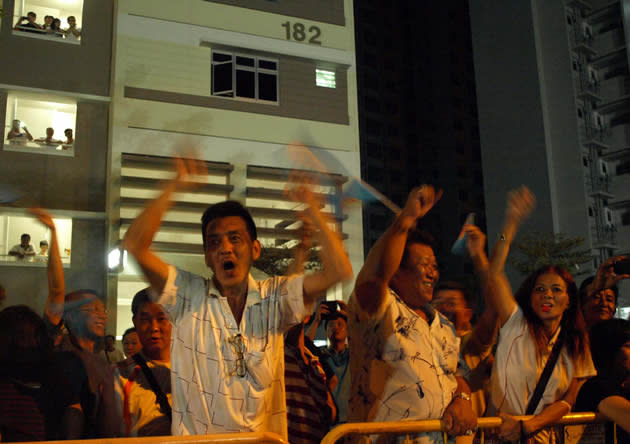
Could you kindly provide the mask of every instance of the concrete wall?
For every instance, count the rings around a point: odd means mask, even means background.
[[[320,0],[316,1],[308,0],[276,0],[272,2],[265,0],[205,0],[207,1],[257,10],[272,13],[285,15],[339,25],[343,26],[345,24],[344,9],[344,4],[343,0]]]
[[[81,211],[105,212],[108,126],[108,104],[96,102],[78,102],[77,107],[75,142],[75,157],[65,157],[0,150],[0,175],[4,183],[19,191],[23,196],[15,205],[26,208],[33,206],[55,209]],[[0,122],[5,120],[7,94],[0,92]],[[0,146],[4,143],[5,133],[0,138]]]
[[[0,73],[0,84],[7,84],[28,87],[104,96],[109,96],[110,69],[112,42],[113,10],[113,0],[84,0],[83,6],[82,37],[80,45],[13,34],[13,20],[14,0],[3,0],[4,15],[0,32],[0,52],[4,61]]]

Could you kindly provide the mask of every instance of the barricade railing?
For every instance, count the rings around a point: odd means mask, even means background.
[[[332,444],[345,437],[351,435],[362,435],[367,438],[370,435],[383,435],[381,434],[407,436],[419,433],[434,432],[444,432],[444,442],[447,442],[446,428],[444,424],[441,420],[423,420],[417,421],[379,422],[349,423],[343,424],[335,427],[324,436],[320,444]],[[549,427],[558,426],[584,425],[598,422],[606,422],[606,420],[600,416],[590,412],[581,412],[567,414],[559,421]],[[478,419],[478,437],[483,444],[485,439],[485,430],[489,429],[498,428],[502,424],[502,419],[498,417],[482,417]],[[517,416],[517,420],[528,420],[532,416]],[[470,437],[468,442],[472,442],[472,437]]]
[[[210,443],[215,444],[252,444],[257,443],[280,444],[287,444],[279,435],[269,432],[258,432],[254,433],[244,432],[242,433],[231,433],[200,435],[174,436],[156,436],[128,438],[107,438],[83,440],[72,440],[37,442],[25,443],[28,444],[151,444],[172,443],[183,444],[181,443],[200,444]]]

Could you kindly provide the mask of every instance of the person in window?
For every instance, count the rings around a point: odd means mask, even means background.
[[[61,28],[61,20],[58,18],[54,18],[51,26],[51,30],[54,36],[62,39],[64,34],[62,29]]]
[[[46,137],[44,137],[36,139],[36,142],[42,143],[48,145],[57,145],[61,143],[62,142],[53,138],[54,134],[54,130],[51,126],[46,129]]]
[[[599,413],[609,420],[617,424],[617,442],[625,444],[630,443],[630,321],[619,319],[610,319],[598,323],[591,329],[592,355],[598,374],[595,378],[588,380],[581,389],[577,398],[575,411],[591,411]],[[606,442],[614,442],[612,427],[608,423]]]
[[[499,429],[500,439],[512,441],[526,438],[538,443],[560,442],[560,437],[549,426],[571,411],[580,387],[586,379],[596,374],[591,357],[588,337],[579,304],[577,287],[570,274],[560,266],[544,266],[528,276],[514,295],[503,269],[504,260],[518,227],[531,213],[535,205],[535,197],[525,186],[509,193],[502,233],[488,268],[486,288],[484,292],[487,307],[493,307],[499,318],[500,332],[491,379],[491,398],[488,415],[501,417],[503,421]],[[557,343],[559,347],[557,360],[538,400],[534,405],[531,401],[546,363]],[[473,240],[485,241],[485,237],[477,227],[472,225],[466,228],[467,235]],[[532,410],[533,418],[523,421],[516,418]]]
[[[64,145],[73,145],[74,141],[73,134],[73,130],[70,128],[68,128],[64,130],[64,134],[66,138],[66,140],[64,143]]]
[[[33,247],[30,243],[31,238],[28,233],[21,234],[21,240],[20,244],[13,246],[9,252],[9,255],[16,257],[20,259],[23,259],[29,256],[35,256],[35,251]]]
[[[27,16],[20,18],[14,29],[26,32],[30,32],[39,33],[42,28],[42,26],[36,23],[36,14],[32,11],[27,13]]]
[[[26,126],[21,127],[21,123],[19,119],[12,120],[12,125],[11,129],[7,135],[7,139],[9,143],[16,144],[26,144],[27,141],[32,141],[33,137],[28,130]],[[24,129],[23,133],[21,129]]]
[[[75,41],[79,40],[81,37],[81,28],[77,28],[76,23],[76,18],[73,16],[68,16],[67,21],[69,26],[64,32],[66,40]]]
[[[44,25],[43,23],[42,28],[46,33],[51,34],[49,33],[54,33],[54,31],[52,27],[53,25],[54,17],[50,15],[46,15],[44,18]]]

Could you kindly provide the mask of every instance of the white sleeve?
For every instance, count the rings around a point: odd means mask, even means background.
[[[150,296],[157,304],[161,305],[172,323],[176,324],[181,318],[186,311],[190,311],[192,306],[196,306],[196,303],[207,294],[207,281],[202,277],[169,265],[169,270],[167,280],[164,286],[162,293],[158,295],[152,291]]]

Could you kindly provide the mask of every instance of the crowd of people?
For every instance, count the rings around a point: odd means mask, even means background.
[[[35,12],[29,11],[26,16],[20,17],[14,28],[15,30],[40,34],[60,38],[71,41],[78,41],[81,37],[81,28],[77,28],[76,18],[72,16],[67,17],[67,22],[68,26],[65,30],[61,28],[61,19],[53,17],[52,15],[46,15],[44,18],[44,23],[42,24],[37,23],[37,16]]]
[[[74,144],[74,138],[73,129],[67,127],[64,131],[65,140],[59,140],[54,138],[54,129],[51,127],[46,128],[46,135],[42,137],[35,139],[33,137],[26,126],[18,119],[14,119],[12,122],[11,128],[7,134],[7,141],[12,144],[24,144],[33,141],[39,144],[57,146],[59,145],[70,146]]]
[[[472,293],[459,282],[441,282],[431,235],[419,229],[419,222],[438,202],[442,194],[426,184],[412,190],[403,209],[369,252],[348,301],[321,301],[329,287],[354,276],[339,236],[330,230],[317,196],[302,178],[295,178],[288,196],[304,206],[302,238],[288,273],[256,282],[249,273],[261,250],[255,223],[247,209],[234,200],[211,205],[202,216],[201,232],[205,262],[214,275],[210,280],[166,263],[149,248],[175,193],[193,189],[197,183],[190,178],[204,174],[203,163],[177,158],[177,175],[131,224],[122,243],[141,268],[149,285],[134,296],[131,307],[133,326],[123,336],[124,357],[118,354],[112,337],[105,337],[108,315],[101,295],[89,289],[66,291],[54,224],[50,215],[34,208],[33,213],[51,232],[48,266],[48,296],[43,318],[25,306],[7,307],[0,314],[0,434],[4,441],[273,431],[291,443],[317,443],[336,423],[441,419],[448,436],[473,440],[480,416],[500,416],[503,424],[488,437],[500,442],[524,439],[540,443],[559,442],[563,439],[552,425],[570,411],[595,411],[617,424],[618,442],[630,442],[630,322],[615,318],[619,281],[630,275],[614,272],[625,257],[611,257],[579,289],[570,273],[558,266],[545,266],[525,278],[514,293],[503,270],[516,230],[535,208],[535,198],[525,186],[509,193],[501,235],[487,256],[484,233],[471,223],[464,226],[466,244],[485,299],[485,310],[474,317]],[[322,269],[305,274],[303,263],[311,246],[316,244]],[[406,437],[414,443],[443,443],[442,433],[428,432]],[[325,329],[329,345],[317,348],[313,341],[320,326]],[[402,437],[372,436],[374,442],[402,442]]]

